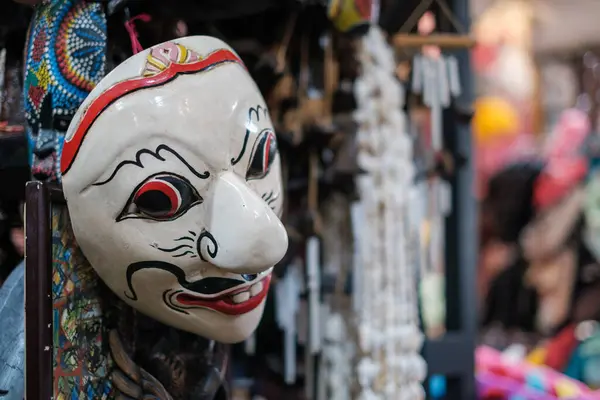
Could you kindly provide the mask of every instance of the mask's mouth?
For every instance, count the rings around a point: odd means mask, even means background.
[[[156,269],[168,272],[174,275],[181,289],[171,293],[166,299],[165,296],[170,290],[162,294],[164,301],[172,309],[187,314],[186,309],[201,308],[206,308],[229,315],[239,315],[247,313],[258,307],[264,300],[268,292],[272,268],[259,274],[241,274],[232,276],[240,279],[209,277],[193,282],[189,282],[184,271],[176,265],[162,261],[143,261],[130,264],[127,268],[126,277],[129,290],[123,294],[132,301],[137,301],[138,297],[133,286],[132,280],[134,275],[141,270]]]
[[[174,300],[178,303],[185,309],[200,307],[210,309],[228,315],[241,315],[250,312],[259,306],[263,301],[267,295],[271,278],[271,272],[262,276],[254,275],[254,279],[250,282],[224,278],[205,278],[193,283],[187,285],[185,288],[195,293],[180,293],[175,296]],[[218,288],[223,289],[215,293],[215,292]]]
[[[243,274],[245,275],[240,275],[243,280],[228,278],[210,277],[204,278],[194,282],[184,282],[186,283],[181,285],[188,290],[197,293],[203,297],[214,297],[219,296],[236,289],[242,285],[251,286],[253,281],[259,277],[259,274]]]

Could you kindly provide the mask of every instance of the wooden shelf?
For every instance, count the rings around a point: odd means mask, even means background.
[[[476,43],[475,39],[467,35],[445,34],[435,34],[424,36],[412,34],[406,34],[398,33],[393,36],[393,43],[396,48],[417,47],[430,45],[437,46],[444,48],[472,48]]]

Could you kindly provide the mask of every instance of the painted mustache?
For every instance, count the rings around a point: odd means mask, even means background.
[[[257,278],[258,274],[240,274],[242,280],[226,278],[208,277],[195,282],[188,282],[184,271],[175,265],[167,262],[159,261],[143,261],[130,264],[127,269],[126,274],[127,283],[130,293],[125,292],[125,296],[137,302],[138,298],[132,283],[133,276],[136,272],[147,269],[157,269],[169,272],[176,277],[179,284],[184,288],[190,291],[205,295],[212,295],[217,294],[240,285],[253,280]]]

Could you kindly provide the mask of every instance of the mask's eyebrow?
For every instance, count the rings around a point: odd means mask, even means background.
[[[179,154],[174,149],[164,144],[162,144],[157,147],[155,151],[143,148],[138,151],[135,156],[135,160],[125,160],[119,163],[109,177],[102,181],[94,183],[93,186],[101,186],[106,184],[111,181],[124,166],[129,165],[133,165],[141,168],[145,168],[141,160],[142,155],[149,155],[160,161],[165,161],[164,157],[159,154],[162,152],[166,152],[170,153],[176,157],[189,169],[192,174],[201,179],[208,179],[211,173],[207,171],[200,173],[195,169]]]
[[[255,106],[257,107],[250,107],[248,111],[248,122],[252,121],[254,116],[255,121],[259,123],[261,116],[267,117],[268,113],[268,111],[267,107],[264,107],[260,105]]]
[[[249,128],[254,118],[255,122],[260,122],[261,116],[268,117],[268,108],[260,105],[255,106],[257,107],[250,107],[248,111],[248,118],[245,135],[242,146],[240,152],[237,157],[230,159],[232,165],[236,165],[242,158],[245,153],[249,138],[250,133],[252,132],[252,128]]]

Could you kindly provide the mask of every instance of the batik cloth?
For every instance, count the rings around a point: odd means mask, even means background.
[[[115,398],[115,394],[110,377],[112,362],[109,354],[106,329],[99,291],[100,282],[98,277],[76,243],[71,228],[66,206],[53,205],[52,212],[52,290],[53,312],[53,398],[57,400],[111,400]]]
[[[36,6],[27,39],[25,56],[24,105],[26,115],[31,167],[34,177],[41,180],[60,181],[59,162],[65,133],[72,117],[85,98],[105,74],[106,54],[106,16],[102,3],[83,0],[50,0]]]

